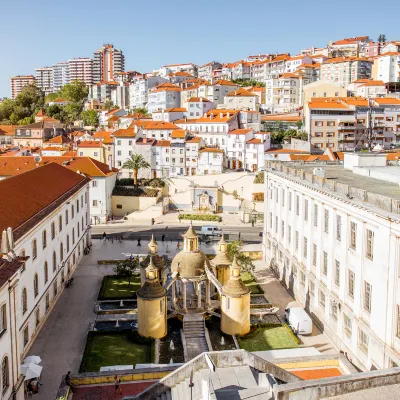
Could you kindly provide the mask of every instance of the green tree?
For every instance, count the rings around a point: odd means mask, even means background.
[[[1,103],[0,104],[0,122],[6,124],[10,124],[9,120],[15,106],[15,101],[11,99],[6,99]]]
[[[81,114],[81,118],[83,121],[84,126],[88,126],[88,125],[96,127],[97,125],[98,127],[99,120],[97,112],[94,110],[83,110]]]
[[[27,116],[29,117],[26,117],[18,121],[18,125],[26,125],[30,124],[34,122],[34,118],[31,116]]]
[[[378,37],[378,42],[383,43],[387,41],[386,36],[385,34],[380,34]]]
[[[282,143],[285,136],[285,131],[281,131],[277,132],[271,132],[271,142],[274,144],[278,144]]]
[[[303,122],[304,121],[300,120],[296,122],[296,126],[299,131],[301,129],[303,125]]]
[[[104,102],[104,106],[106,110],[107,109],[109,112],[112,109],[114,104],[113,103],[111,100],[108,100]]]
[[[50,117],[61,120],[61,115],[63,111],[63,107],[60,106],[56,104],[54,104],[50,106],[45,110],[45,114]]]
[[[59,93],[60,97],[69,101],[77,103],[81,102],[88,97],[88,89],[83,81],[77,80],[76,80],[72,82],[72,83],[64,85],[61,89]]]
[[[134,257],[136,258],[123,260],[118,262],[114,269],[114,273],[119,277],[128,279],[129,285],[128,285],[130,288],[131,279],[135,272],[135,271],[139,266],[139,261],[138,257]]]
[[[82,108],[80,104],[78,103],[69,103],[64,106],[61,114],[61,118],[62,122],[70,125],[75,121],[79,120],[83,117],[81,117]],[[97,117],[97,112],[96,115]]]
[[[123,164],[122,168],[133,170],[133,173],[134,185],[137,186],[137,182],[138,172],[141,169],[147,169],[151,167],[149,163],[145,160],[143,156],[139,154],[133,154],[127,161]]]
[[[31,84],[24,87],[19,94],[15,97],[15,106],[24,108],[29,115],[31,115],[36,112],[37,113],[44,105],[44,94],[35,84]]]
[[[237,260],[243,271],[254,271],[255,267],[253,262],[251,258],[247,256],[242,253],[243,242],[239,240],[238,241],[234,241],[230,243],[228,243],[227,250],[227,255],[229,259],[229,260],[233,261],[234,256],[236,256]]]
[[[148,116],[150,115],[146,109],[147,108],[136,108],[132,111],[135,113],[142,114]]]

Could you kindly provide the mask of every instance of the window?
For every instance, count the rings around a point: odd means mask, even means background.
[[[323,271],[322,271],[325,276],[327,275],[328,269],[328,256],[326,251],[323,251]]]
[[[317,227],[318,225],[318,205],[316,204],[314,204],[314,226]]]
[[[325,294],[320,290],[319,291],[319,303],[322,308],[325,308],[325,304],[326,298]]]
[[[24,347],[28,344],[29,340],[29,331],[28,326],[26,326],[23,332]]]
[[[299,248],[299,233],[297,230],[295,233],[295,249],[298,250]]]
[[[92,187],[97,187],[98,186],[98,182],[95,180],[93,180],[92,183]]]
[[[75,230],[73,227],[72,232],[72,244],[75,244]]]
[[[317,245],[315,244],[313,244],[313,253],[312,262],[315,267],[317,263]]]
[[[60,214],[59,219],[59,232],[63,231],[62,230],[62,217]]]
[[[63,243],[60,243],[60,264],[63,260],[64,254]]]
[[[304,220],[307,221],[308,221],[308,201],[306,198],[304,201]]]
[[[308,254],[308,241],[306,237],[304,237],[303,255],[305,259],[306,258],[307,260]]]
[[[22,311],[23,315],[27,310],[28,308],[27,301],[27,292],[26,288],[23,288],[22,293]]]
[[[292,226],[288,225],[288,243],[291,244],[291,227]]]
[[[305,279],[306,281],[305,274],[303,271],[300,271],[300,281],[301,285],[303,285],[304,287],[305,283]]]
[[[310,296],[314,297],[313,296],[315,295],[315,283],[313,281],[309,281],[309,290]]]
[[[296,215],[299,215],[300,205],[300,199],[298,195],[296,195]]]
[[[61,272],[61,283],[63,284],[65,281],[65,277],[64,268]]]
[[[273,222],[272,212],[269,213],[270,228],[271,230],[272,228],[272,223],[273,225],[272,220]]]
[[[366,253],[366,257],[372,260],[373,259],[373,255],[374,237],[374,232],[368,229],[367,229],[366,233],[367,237]]]
[[[57,280],[56,280],[53,285],[53,293],[54,297],[56,297],[58,292]]]
[[[48,281],[48,264],[46,261],[44,264],[44,283],[46,284]]]
[[[7,311],[6,304],[3,304],[0,309],[0,333],[1,333],[7,329]]]
[[[291,211],[292,196],[292,192],[289,192],[289,199],[288,201],[289,205],[288,203],[289,207],[289,211]]]
[[[278,230],[278,218],[276,215],[275,220],[275,231],[277,234]]]
[[[55,237],[55,224],[53,221],[51,224],[51,238],[54,239]]]
[[[281,221],[281,236],[283,240],[284,237],[285,229],[285,225],[284,221]]]
[[[354,296],[354,292],[355,278],[355,274],[353,271],[349,270],[348,273],[348,292],[349,296],[353,298]]]
[[[361,329],[359,329],[359,345],[360,349],[366,353],[368,352],[368,347],[369,339],[367,334]]]
[[[38,276],[36,273],[34,276],[33,286],[34,290],[34,297],[37,297],[39,293],[39,287]]]
[[[283,208],[285,204],[285,191],[286,190],[282,189],[281,196],[281,204]],[[254,155],[255,157],[255,154]]]
[[[340,262],[337,260],[335,260],[335,285],[339,287],[340,285]]]
[[[356,236],[357,224],[354,222],[350,222],[350,247],[355,250],[356,248]]]
[[[45,229],[42,233],[42,245],[43,249],[47,247],[47,233]]]
[[[53,272],[56,271],[57,265],[56,253],[54,250],[53,255]]]
[[[325,233],[329,233],[329,210],[325,209],[324,212],[324,229]]]
[[[47,293],[45,297],[45,307],[46,311],[48,311],[50,306],[50,300],[49,293]]]
[[[372,285],[369,283],[365,281],[364,282],[364,309],[370,313],[371,312],[371,308],[372,290]]]
[[[35,259],[37,258],[37,242],[35,238],[32,242],[32,258]]]
[[[2,392],[5,393],[8,389],[10,385],[9,378],[9,365],[8,358],[7,356],[3,358],[2,365]]]
[[[92,207],[97,207],[98,205],[98,201],[97,200],[93,200],[92,205],[94,206]]]
[[[342,216],[338,215],[336,217],[336,239],[339,241],[341,241],[341,227],[342,223],[341,221],[341,217]]]
[[[331,317],[335,320],[337,320],[338,316],[338,305],[336,301],[332,301],[330,307],[330,311]]]
[[[40,310],[41,309],[37,308],[35,314],[36,323],[36,327],[37,329],[40,323]]]
[[[66,242],[66,247],[67,253],[69,253],[70,247],[70,240],[69,235],[67,235]]]
[[[65,212],[65,220],[66,226],[68,224],[69,220],[69,213],[67,209]]]
[[[343,324],[344,332],[345,332],[347,336],[351,336],[352,330],[352,321],[348,315],[344,314],[343,315]]]
[[[71,217],[73,220],[75,211],[74,209],[74,205],[71,205]]]

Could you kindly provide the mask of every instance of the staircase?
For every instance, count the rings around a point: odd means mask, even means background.
[[[202,353],[209,351],[206,339],[205,332],[205,327],[204,320],[202,316],[198,314],[185,314],[183,320],[183,333],[185,338],[187,355],[188,361],[192,359]]]
[[[159,396],[156,397],[155,400],[172,400],[172,397],[171,392],[169,389],[168,391],[164,393]]]

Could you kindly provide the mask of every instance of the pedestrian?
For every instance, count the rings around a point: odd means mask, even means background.
[[[123,236],[122,235],[118,237],[120,238],[118,239],[119,243],[122,243],[123,239]]]
[[[178,240],[176,250],[180,250],[180,243]]]
[[[141,245],[141,240],[142,239],[138,238],[137,245],[138,246],[140,247]]]
[[[165,240],[165,235],[163,234],[161,238],[162,242],[166,241]]]
[[[121,380],[119,378],[117,374],[115,377],[114,385],[115,383],[115,394],[118,390],[121,395],[122,393],[122,389],[121,391],[120,384]]]
[[[131,262],[133,259],[133,255],[131,252],[130,256],[129,260],[130,259]]]
[[[241,239],[241,232],[239,232],[238,236],[239,242]]]
[[[68,371],[67,375],[65,377],[65,381],[66,385],[70,387],[71,390],[74,394],[75,390],[75,386],[72,383],[71,376],[70,378],[71,371]]]
[[[104,231],[102,236],[103,240],[106,240],[107,234],[106,236],[106,231],[105,233]]]
[[[155,221],[155,220],[153,217],[151,220],[151,224],[154,225]]]
[[[168,230],[168,226],[166,226],[165,230],[167,233]]]
[[[255,222],[253,218],[251,221],[252,227],[254,227]]]

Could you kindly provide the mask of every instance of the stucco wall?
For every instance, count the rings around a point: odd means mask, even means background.
[[[146,337],[161,338],[165,336],[167,332],[166,324],[167,320],[166,305],[166,299],[164,298],[157,299],[151,300],[145,300],[138,297],[137,301],[138,309],[138,331],[140,335]],[[163,312],[161,312],[161,301],[164,301],[163,308]]]
[[[112,196],[112,213],[114,216],[121,217],[125,215],[135,211],[139,211],[156,204],[157,202],[157,197],[145,197],[123,196]],[[117,205],[123,206],[122,208],[118,208]]]
[[[231,335],[244,335],[250,331],[250,293],[244,296],[236,298],[229,298],[229,310],[228,307],[228,298],[224,295],[222,296],[221,303],[221,308],[222,312],[221,319],[221,330],[225,333]]]

